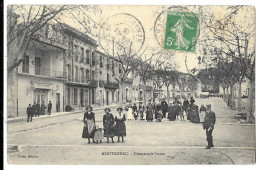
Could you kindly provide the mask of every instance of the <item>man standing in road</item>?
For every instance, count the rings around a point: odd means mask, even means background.
[[[189,103],[189,101],[185,98],[187,97],[184,98],[183,107],[186,114],[187,116],[187,110]]]
[[[52,105],[51,101],[49,101],[48,108],[48,115],[52,114],[51,113]]]
[[[27,122],[32,122],[32,116],[33,116],[31,104],[29,104],[29,106],[27,108]]]
[[[203,125],[203,129],[207,131],[206,132],[208,144],[205,149],[211,149],[209,148],[214,147],[213,142],[212,131],[213,131],[216,120],[215,113],[211,111],[211,105],[207,105],[206,108],[206,113]]]
[[[166,113],[168,110],[168,105],[166,101],[165,100],[164,98],[161,103],[161,106],[163,117],[166,118]]]

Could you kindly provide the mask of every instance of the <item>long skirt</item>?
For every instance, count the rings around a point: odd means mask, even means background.
[[[88,120],[87,118],[87,122],[86,125],[84,125],[83,129],[82,138],[94,138],[94,132],[95,134],[94,128],[95,124],[93,120],[94,119]]]
[[[204,122],[205,117],[206,113],[205,111],[201,111],[200,115],[199,113],[200,121],[200,122]]]
[[[128,108],[127,115],[127,119],[131,119],[129,120],[134,119],[133,112],[132,113],[132,108]]]
[[[152,120],[153,120],[153,114],[152,110],[148,110],[147,113],[146,119],[147,121]]]
[[[200,119],[198,111],[195,110],[191,112],[191,117],[190,118],[192,119],[190,119],[192,123],[199,123],[200,121]]]
[[[114,124],[112,125],[109,123],[108,123],[104,125],[105,129],[104,130],[104,137],[112,137],[116,136],[116,129]]]
[[[116,135],[119,136],[126,136],[126,127],[124,121],[118,121],[116,124]]]

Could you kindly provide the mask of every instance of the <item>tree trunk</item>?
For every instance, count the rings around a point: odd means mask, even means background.
[[[248,105],[249,107],[248,109],[247,122],[252,123],[254,119],[255,115],[254,114],[254,109],[255,111],[254,106],[254,83],[255,83],[254,81],[250,81],[250,83],[249,96],[248,96],[249,98],[248,103],[249,101]]]
[[[229,91],[229,87],[227,86],[226,90],[227,90],[226,96],[227,94],[226,99],[227,104],[230,99]]]
[[[230,87],[230,92],[231,90],[230,94],[231,92],[231,100],[230,103],[231,101],[230,105],[231,103],[231,107],[233,110],[235,106],[234,102],[235,104],[234,99],[234,87],[233,83]]]
[[[225,93],[226,88],[225,87],[221,87],[223,88],[223,98],[225,102],[226,100],[226,91]]]
[[[242,81],[243,80],[239,81],[239,85],[238,94],[238,111],[241,111],[241,85]]]
[[[122,107],[123,103],[123,83],[121,82],[119,82],[119,106]]]
[[[159,88],[159,103],[161,100],[161,85]]]
[[[144,108],[146,108],[146,85],[144,83],[143,88],[143,100]]]
[[[169,98],[169,86],[167,86],[167,100],[168,104],[170,99]]]

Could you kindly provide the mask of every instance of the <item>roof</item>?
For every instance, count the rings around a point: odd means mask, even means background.
[[[88,34],[85,34],[78,30],[64,23],[63,24],[62,22],[61,27],[65,33],[71,34],[76,37],[83,40],[84,41],[91,45],[92,45],[96,47],[98,46],[96,40],[95,40],[87,35]]]

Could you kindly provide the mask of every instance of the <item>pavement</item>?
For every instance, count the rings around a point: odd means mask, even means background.
[[[7,159],[9,164],[61,164],[65,165],[72,164],[122,164],[126,165],[133,164],[147,165],[154,164],[255,164],[255,124],[242,124],[235,115],[236,112],[227,108],[222,99],[218,98],[212,98],[210,99],[196,99],[196,104],[200,106],[202,104],[212,104],[212,109],[216,114],[216,124],[213,132],[214,148],[208,150],[204,149],[207,143],[206,136],[201,124],[195,124],[186,120],[182,121],[178,120],[171,122],[165,119],[160,122],[149,122],[137,120],[126,121],[127,136],[124,143],[107,143],[105,138],[100,144],[87,144],[87,140],[81,138],[83,124],[82,120],[84,112],[50,117],[43,119],[34,119],[33,122],[23,122],[7,123]],[[104,113],[103,109],[95,110],[96,116],[96,124],[102,127],[102,117]],[[112,107],[112,114],[116,113],[116,107]],[[113,139],[117,142],[117,136]]]
[[[72,114],[74,114],[81,113],[85,111],[84,109],[77,109],[79,110],[75,110],[68,112],[54,112],[50,114],[52,115],[44,114],[46,115],[41,115],[38,117],[33,117],[34,120],[48,118],[52,117],[61,116]],[[17,117],[13,118],[8,118],[6,122],[8,123],[12,123],[24,121],[27,121],[27,117]],[[108,105],[110,106],[105,106],[93,108],[93,111],[100,110],[104,109],[108,107],[116,107],[119,105]]]

